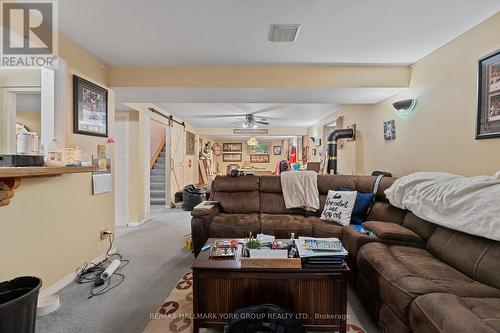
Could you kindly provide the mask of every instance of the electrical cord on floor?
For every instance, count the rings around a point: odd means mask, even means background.
[[[77,269],[76,272],[75,282],[82,284],[91,283],[93,284],[88,299],[93,298],[91,297],[102,295],[119,286],[125,279],[125,275],[118,272],[120,270],[124,267],[129,264],[129,260],[123,258],[121,254],[117,252],[110,254],[115,238],[114,234],[110,232],[108,235],[109,245],[103,260],[97,263],[90,262],[85,264]],[[121,263],[120,265],[108,279],[104,280],[101,279],[101,275],[106,269],[106,263],[111,264],[112,258],[119,259]],[[120,281],[112,283],[113,276],[119,277]]]

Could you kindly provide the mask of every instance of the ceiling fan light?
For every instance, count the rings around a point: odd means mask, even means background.
[[[254,127],[254,129],[258,127],[257,124],[254,123],[252,126],[253,129]]]
[[[242,126],[244,128],[248,128],[248,126],[249,128],[248,123],[243,123]]]
[[[252,146],[258,145],[258,141],[255,136],[253,136],[249,138],[247,142],[247,145]]]

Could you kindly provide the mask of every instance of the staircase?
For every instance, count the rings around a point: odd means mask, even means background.
[[[165,147],[164,145],[150,172],[150,201],[151,205],[166,205],[166,189],[165,185],[166,179],[165,172],[165,168],[166,156]]]

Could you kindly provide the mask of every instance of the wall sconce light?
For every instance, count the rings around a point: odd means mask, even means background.
[[[393,107],[397,110],[400,115],[405,116],[411,113],[413,110],[416,104],[416,99],[407,99],[409,100],[398,101],[394,103],[393,102]]]

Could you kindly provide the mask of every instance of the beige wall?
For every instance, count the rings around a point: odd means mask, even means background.
[[[162,67],[113,67],[110,72],[110,84],[114,87],[142,86],[147,87],[270,87],[289,88],[320,88],[387,87],[407,87],[410,76],[409,66],[336,66],[331,66],[192,66]]]
[[[334,113],[328,120],[332,120],[339,115],[344,115],[344,125],[357,124],[359,137],[356,142],[346,144],[345,150],[339,151],[339,170],[345,173],[367,174],[375,170],[387,170],[398,176],[417,171],[446,171],[468,176],[494,173],[500,170],[500,139],[475,140],[475,130],[477,106],[477,60],[482,57],[500,49],[500,13],[499,13],[422,59],[412,66],[412,75],[408,94],[397,96],[373,106],[347,106]],[[392,102],[409,97],[417,98],[417,106],[413,113],[405,117],[399,116],[392,107]],[[386,142],[383,137],[383,122],[395,118],[396,126],[396,140]],[[327,119],[308,129],[310,135],[316,135]]]
[[[22,275],[36,275],[43,279],[43,289],[74,272],[76,268],[85,262],[94,259],[105,252],[108,242],[99,240],[99,231],[108,228],[114,230],[114,193],[108,193],[95,196],[91,193],[91,174],[77,174],[54,177],[23,179],[20,188],[16,190],[10,206],[0,207],[0,261],[2,265],[0,272],[0,281]],[[59,43],[59,55],[67,61],[66,118],[66,145],[80,145],[89,153],[96,153],[96,144],[105,142],[106,138],[100,138],[73,134],[72,115],[72,75],[77,74],[102,86],[107,86],[107,66],[66,38],[60,38]],[[109,91],[109,129],[112,136],[114,113],[114,94]],[[113,149],[109,146],[108,152],[113,157]]]

